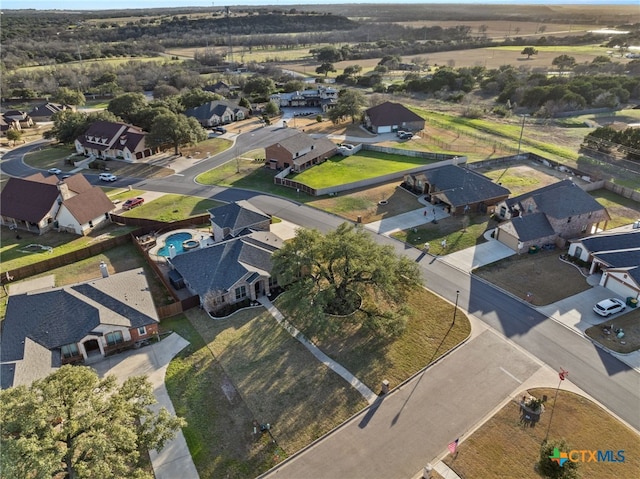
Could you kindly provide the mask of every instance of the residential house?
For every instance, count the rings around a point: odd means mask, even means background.
[[[182,282],[194,295],[198,295],[202,304],[210,310],[249,299],[254,300],[261,295],[269,294],[276,282],[271,276],[271,254],[281,247],[282,240],[269,231],[271,217],[244,200],[236,203],[232,203],[209,210],[214,238],[214,245],[192,250],[170,258],[169,263],[180,275],[177,279]]]
[[[269,231],[271,221],[271,217],[258,209],[245,200],[230,203],[208,210],[212,227],[213,236],[214,242],[220,242],[230,238],[239,236],[251,231]]]
[[[33,127],[34,123],[32,119],[26,112],[17,110],[10,110],[3,114],[5,121],[14,123],[14,125],[16,121],[18,125],[18,129],[28,128]]]
[[[295,129],[291,129],[291,135],[284,139],[265,148],[267,167],[274,169],[281,170],[291,167],[292,171],[299,172],[324,161],[336,154],[337,146],[327,138],[322,138],[316,139],[306,134]]]
[[[571,241],[567,254],[590,264],[589,274],[602,273],[600,285],[623,297],[632,297],[638,299],[640,295],[640,230],[630,230],[632,231],[604,232]]]
[[[226,124],[246,119],[249,115],[249,110],[234,103],[222,100],[207,102],[199,107],[191,108],[185,111],[185,116],[196,118],[203,127],[209,127]]]
[[[211,311],[219,307],[247,300],[253,300],[262,295],[268,295],[277,284],[271,273],[271,255],[282,246],[282,240],[268,231],[255,231],[242,236],[233,237],[208,247],[193,250],[180,254],[169,260],[170,264],[181,276],[187,289],[193,294],[199,296],[201,304]]]
[[[421,117],[401,104],[392,102],[386,102],[366,110],[364,117],[364,125],[371,131],[378,134],[384,133],[388,133],[400,130],[411,131],[420,131],[424,129],[425,125],[425,120]]]
[[[570,180],[564,180],[504,201],[497,205],[496,214],[498,218],[508,220],[496,227],[495,238],[518,252],[528,249],[533,246],[540,247],[552,242],[563,248],[568,240],[595,233],[598,229],[604,229],[610,217],[606,209],[587,193]]]
[[[86,132],[75,140],[75,147],[77,152],[86,156],[93,156],[97,158],[108,159],[121,159],[130,162],[150,156],[154,154],[154,150],[146,146],[145,141],[146,133],[140,129],[136,127],[122,123],[102,121],[96,121],[90,126]]]
[[[212,85],[208,85],[203,88],[204,91],[210,92],[221,95],[227,97],[231,91],[231,87],[223,81],[219,81]]]
[[[39,122],[43,122],[52,121],[52,116],[56,113],[67,110],[72,110],[73,108],[69,105],[47,102],[35,106],[29,113],[29,115],[34,121]]]
[[[275,93],[270,96],[270,100],[275,102],[281,107],[290,107],[319,108],[325,112],[337,103],[338,95],[338,90],[331,87],[320,86],[316,89],[311,89],[299,91],[282,93]]]
[[[30,383],[47,375],[63,364],[89,362],[133,346],[136,342],[157,335],[159,322],[147,280],[142,267],[87,282],[66,287],[10,295],[0,337],[1,387],[6,388]],[[104,277],[106,269],[104,263],[101,267]]]
[[[0,133],[4,136],[6,136],[6,132],[11,129],[20,131],[21,129],[19,121],[9,118],[5,117],[5,115],[1,113],[0,118]]]
[[[85,235],[95,228],[109,221],[109,213],[114,210],[115,206],[100,187],[91,185],[82,174],[77,174],[63,180],[54,175],[46,177],[41,173],[24,178],[11,177],[0,194],[0,223],[13,229],[20,229],[42,234],[53,228],[71,232],[80,235]]]
[[[510,193],[508,189],[495,183],[490,179],[472,170],[455,165],[447,165],[429,169],[416,174],[405,175],[404,182],[405,186],[417,194],[425,195],[432,204],[443,204],[448,211],[453,215],[471,212],[492,213],[496,204],[506,199]]]

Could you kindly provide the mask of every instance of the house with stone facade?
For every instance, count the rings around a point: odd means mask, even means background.
[[[254,301],[260,296],[269,294],[277,285],[277,281],[271,275],[271,255],[282,246],[282,240],[269,231],[270,217],[244,200],[208,210],[210,211],[214,241],[213,245],[188,251],[170,258],[169,263],[192,294],[199,296],[201,304],[209,311],[244,301]]]
[[[505,221],[497,226],[494,237],[517,252],[528,251],[531,246],[539,247],[552,243],[563,248],[569,240],[590,235],[605,229],[610,217],[606,209],[571,180],[564,180],[516,197],[507,199],[496,206],[496,217]]]
[[[101,264],[102,278],[74,285],[9,295],[5,318],[2,323],[0,342],[0,370],[1,388],[6,388],[29,383],[46,376],[61,365],[71,363],[90,363],[101,358],[134,346],[137,342],[157,335],[159,321],[144,270],[139,268],[109,276],[105,265]]]

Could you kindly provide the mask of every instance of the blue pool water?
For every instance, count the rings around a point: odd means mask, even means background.
[[[183,232],[170,235],[165,239],[165,245],[159,249],[157,255],[165,257],[169,257],[169,245],[173,244],[175,246],[176,254],[182,254],[184,251],[182,244],[185,241],[190,239],[194,236],[190,233]]]

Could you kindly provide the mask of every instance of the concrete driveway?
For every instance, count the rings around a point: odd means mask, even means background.
[[[487,242],[440,257],[441,261],[453,266],[462,271],[469,272],[478,267],[495,262],[508,257],[514,255],[515,251],[502,243],[490,237]]]
[[[177,334],[173,333],[160,342],[143,348],[112,356],[92,365],[101,377],[112,373],[121,382],[132,376],[143,375],[147,376],[154,389],[154,394],[158,402],[153,408],[157,411],[164,406],[171,414],[175,415],[175,410],[170,399],[164,383],[167,367],[172,358],[190,343]],[[150,451],[150,456],[156,479],[200,479],[191,457],[183,434],[180,429],[173,441],[169,441],[161,452]]]

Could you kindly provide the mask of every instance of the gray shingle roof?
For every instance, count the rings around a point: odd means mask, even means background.
[[[20,384],[25,383],[25,376],[33,380],[30,370],[45,372],[60,365],[60,347],[78,342],[101,324],[124,326],[130,328],[157,323],[157,316],[143,269],[139,268],[82,284],[39,292],[10,295],[0,338],[0,362],[15,362],[13,373]],[[31,360],[33,364],[22,363],[22,359],[27,362]],[[2,378],[3,388],[6,381]]]
[[[235,114],[240,111],[246,116],[248,114],[249,110],[231,102],[220,100],[215,100],[196,107],[185,110],[185,116],[189,117],[193,117],[201,121],[208,121],[214,116],[222,117],[227,110],[231,110]]]
[[[231,203],[207,210],[211,215],[213,222],[218,226],[222,228],[229,228],[235,231],[239,229],[250,227],[256,224],[264,222],[266,220],[270,220],[269,216],[260,211],[245,200]]]
[[[509,223],[515,231],[519,240],[524,242],[553,235],[556,234],[544,213],[533,213],[528,215],[512,218]]]
[[[640,230],[636,230],[631,232],[615,233],[604,233],[584,238],[580,240],[582,244],[588,251],[593,252],[619,250],[627,250],[640,248]]]
[[[527,199],[532,198],[537,206],[538,211],[543,212],[552,218],[561,219],[606,209],[596,201],[596,200],[570,180],[563,180],[561,181],[507,200],[507,205],[511,207]]]
[[[247,241],[247,237],[240,237],[205,248],[191,251],[177,256],[170,260],[174,267],[197,294],[203,296],[210,291],[229,291],[231,287],[243,279],[248,277],[256,271],[268,274],[271,269],[271,257],[275,240],[268,245],[263,246],[261,242],[254,239]]]
[[[632,266],[634,267],[640,265],[640,249],[635,250],[597,253],[593,255],[609,267],[615,268],[628,267]]]
[[[487,177],[468,169],[453,165],[447,165],[429,170],[423,172],[429,183],[437,188],[436,195],[439,190],[452,206],[457,207],[505,197],[509,195],[510,191],[506,188],[495,183]]]

